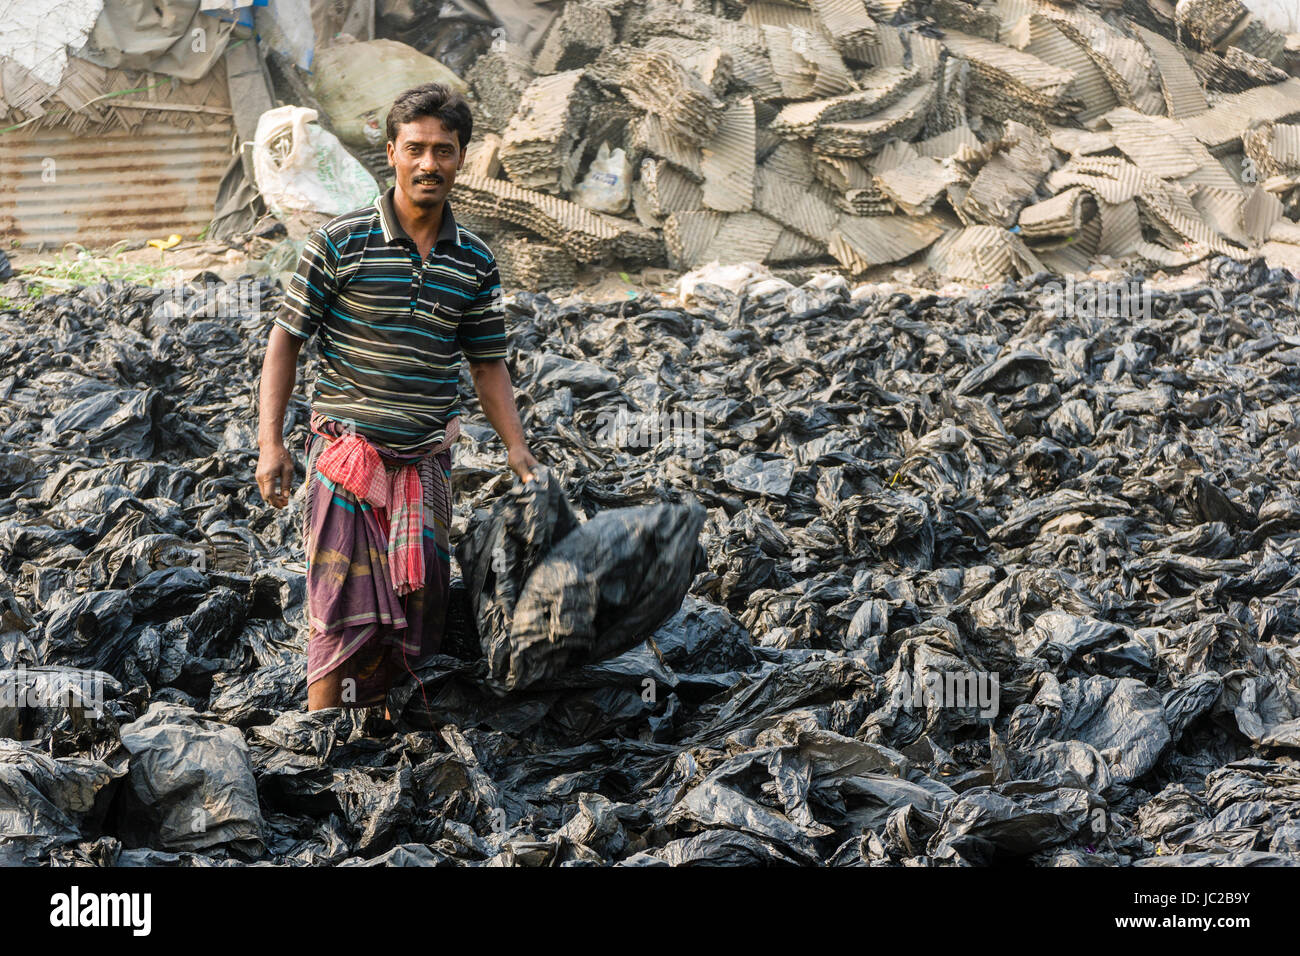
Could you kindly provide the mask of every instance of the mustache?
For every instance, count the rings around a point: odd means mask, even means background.
[[[423,183],[427,182],[435,184],[442,184],[444,181],[443,177],[437,174],[429,176],[416,176],[412,181],[416,183]]]

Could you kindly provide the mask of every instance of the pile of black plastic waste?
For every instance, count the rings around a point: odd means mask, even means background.
[[[230,286],[210,284],[182,300],[143,287],[93,286],[0,314],[0,819],[0,861],[99,864],[685,864],[976,865],[1016,859],[1039,865],[1300,863],[1300,448],[1300,321],[1290,274],[1219,258],[1205,286],[1153,295],[1149,317],[1093,318],[1044,310],[1046,275],[957,298],[852,292],[840,279],[756,282],[740,294],[697,286],[690,308],[665,308],[654,295],[597,303],[520,293],[508,301],[512,367],[529,442],[549,476],[525,501],[467,385],[465,430],[454,456],[459,573],[443,653],[421,661],[392,694],[393,725],[355,711],[305,711],[304,570],[299,540],[302,499],[279,513],[263,504],[254,486],[256,377],[279,288],[260,285],[255,310]],[[686,599],[648,641],[639,639],[679,580]],[[295,451],[303,447],[307,405],[296,399],[289,412]]]

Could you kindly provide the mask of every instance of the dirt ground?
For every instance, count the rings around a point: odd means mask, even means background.
[[[207,271],[228,282],[247,274],[268,274],[277,270],[284,280],[288,274],[267,259],[286,238],[283,233],[269,238],[256,237],[233,245],[224,242],[203,240],[184,241],[165,251],[136,242],[136,248],[86,250],[96,256],[116,256],[123,265],[160,266],[180,271],[187,281]],[[666,305],[675,301],[674,292],[679,273],[661,267],[630,271],[624,266],[586,268],[573,288],[545,290],[554,299],[575,294],[589,300],[605,300],[636,296],[648,292],[662,296]],[[915,266],[884,265],[849,283],[855,288],[865,286],[889,292],[900,291],[912,293],[937,292],[943,295],[960,295],[980,287],[951,282],[936,282],[933,276]],[[1206,277],[1206,263],[1202,262],[1175,273],[1159,271],[1147,272],[1146,281],[1155,289],[1178,289],[1202,283]],[[65,258],[75,257],[79,247],[72,246],[62,250],[10,249],[7,254],[17,274],[58,257],[61,251]],[[1121,263],[1095,266],[1089,273],[1076,275],[1076,279],[1088,278],[1099,281],[1112,281],[1130,274]],[[839,272],[831,266],[824,271]]]

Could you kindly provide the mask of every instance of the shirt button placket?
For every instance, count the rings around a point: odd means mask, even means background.
[[[418,263],[412,277],[411,302],[410,315],[414,316],[417,309],[419,297],[423,276],[423,265]],[[417,260],[413,255],[413,262]]]

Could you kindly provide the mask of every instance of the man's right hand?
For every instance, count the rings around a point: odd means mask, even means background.
[[[259,491],[266,502],[277,509],[287,505],[294,472],[294,461],[286,447],[282,443],[271,445],[261,445],[255,476]]]

